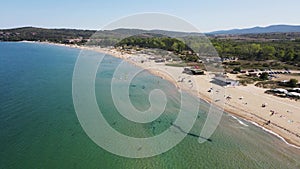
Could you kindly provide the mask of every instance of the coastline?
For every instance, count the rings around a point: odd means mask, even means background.
[[[300,140],[299,131],[296,127],[296,132],[292,131],[288,128],[283,126],[279,123],[278,124],[272,120],[270,124],[266,125],[266,123],[269,119],[268,118],[269,114],[262,116],[257,113],[251,113],[251,108],[247,109],[237,103],[237,104],[230,102],[225,102],[224,111],[231,115],[235,117],[235,116],[249,122],[267,132],[272,134],[280,139],[288,145],[298,149],[300,149]],[[67,45],[54,43],[44,42],[28,42],[31,43],[37,43],[53,45],[75,48],[83,50],[91,50],[97,52],[104,53],[112,56],[118,58],[122,59],[130,63],[142,68],[146,68],[146,66],[150,67],[154,65],[157,66],[155,68],[163,70],[171,74],[180,75],[182,68],[165,66],[164,64],[158,64],[152,63],[147,65],[145,64],[138,63],[132,60],[132,54],[123,54],[115,50],[110,49],[106,48],[98,48],[81,46],[73,45]],[[207,76],[196,79],[196,76],[190,78],[194,82],[200,81],[199,84],[203,84],[202,81],[206,79],[205,88],[202,87],[200,91],[196,89],[198,87],[190,87],[188,83],[180,83],[175,80],[175,82],[173,77],[169,77],[165,74],[160,72],[147,69],[152,74],[161,77],[169,81],[175,85],[182,87],[182,89],[187,91],[195,95],[200,99],[204,101],[210,103],[214,103],[208,92],[207,94],[207,88],[208,90],[207,84],[209,81]],[[230,96],[235,94],[231,93],[235,88],[226,88],[226,94],[229,89]],[[193,93],[193,91],[197,91],[197,94]],[[273,96],[267,96],[272,99]],[[240,91],[234,91],[238,93]],[[181,75],[185,77],[185,75]],[[244,97],[249,98],[250,97]]]

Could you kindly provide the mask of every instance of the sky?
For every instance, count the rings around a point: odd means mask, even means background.
[[[283,24],[300,25],[300,0],[250,0],[248,1],[242,0],[154,0],[62,0],[7,0],[1,1],[0,20],[0,29],[11,28],[25,26],[30,26],[48,28],[65,28],[88,29],[100,30],[106,25],[121,18],[135,14],[152,12],[168,14],[182,19],[188,22],[197,28],[201,32],[207,32],[219,30],[224,30],[236,28],[245,28],[257,26],[265,26],[277,24]]]

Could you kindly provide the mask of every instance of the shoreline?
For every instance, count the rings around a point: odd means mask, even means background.
[[[236,107],[232,105],[225,101],[223,108],[225,112],[232,116],[236,118],[240,118],[269,133],[278,138],[282,141],[289,146],[294,147],[292,148],[300,149],[300,139],[299,134],[293,132],[288,129],[277,124],[273,122],[265,126],[265,124],[268,120],[255,114],[255,113],[248,112],[245,109]],[[112,51],[112,49],[104,48],[98,48],[82,46],[61,44],[45,42],[30,42],[24,41],[27,43],[36,43],[52,45],[74,48],[82,50],[90,50],[110,55],[114,57],[119,58],[134,65],[145,69],[145,66],[137,63],[130,59],[131,54],[123,54],[117,51]],[[146,68],[147,71],[152,74],[160,77],[172,83],[177,87],[180,86],[182,90],[186,91],[192,94],[198,98],[210,104],[213,103],[212,98],[207,96],[207,94],[197,90],[197,94],[193,93],[193,90],[184,84],[179,84],[179,82],[175,81],[172,77],[171,73],[165,74],[154,71]],[[162,68],[171,68],[165,65],[161,65]],[[163,70],[167,72],[167,70]],[[238,121],[240,124],[239,120]]]
[[[254,121],[252,121],[239,115],[238,114],[226,111],[225,112],[227,113],[233,118],[237,120],[240,124],[241,123],[239,119],[237,118],[240,118],[245,121],[252,124],[253,125],[257,127],[274,136],[278,138],[282,141],[289,146],[293,147],[300,150],[300,146],[299,146],[296,144],[290,143],[286,138],[275,132],[270,129],[267,128],[262,125],[261,125]],[[241,125],[245,125],[249,126],[247,124],[243,124]]]
[[[292,139],[286,136],[285,137],[283,133],[280,133],[280,129],[283,130],[288,130],[283,127],[276,125],[278,124],[270,123],[269,125],[265,125],[265,124],[267,121],[267,120],[255,115],[255,114],[247,112],[250,116],[240,114],[230,109],[225,109],[225,112],[233,116],[235,116],[238,118],[240,118],[250,123],[275,136],[281,140],[288,145],[293,147],[297,149],[300,149],[300,144],[297,144],[299,143],[292,140]],[[294,135],[299,138],[299,137],[294,134],[295,133],[290,133],[290,131],[286,131],[286,135],[290,134],[293,135]],[[273,131],[276,130],[276,127],[278,128],[277,131]],[[242,111],[244,111],[243,109]]]

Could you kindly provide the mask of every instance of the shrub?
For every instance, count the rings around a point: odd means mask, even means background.
[[[241,67],[235,67],[233,70],[233,71],[240,72],[241,71]]]
[[[268,77],[268,73],[264,72],[260,75],[259,79],[264,80],[268,80],[269,78]]]
[[[298,80],[296,79],[290,79],[288,83],[286,84],[290,87],[296,87],[298,82]]]

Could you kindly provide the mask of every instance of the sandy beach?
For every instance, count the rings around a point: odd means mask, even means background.
[[[277,136],[290,145],[300,149],[300,110],[299,101],[292,100],[278,97],[264,93],[267,89],[260,88],[253,85],[229,87],[222,87],[210,82],[214,76],[209,72],[205,72],[205,75],[190,75],[182,73],[183,69],[182,67],[176,67],[166,66],[165,63],[156,63],[151,60],[141,63],[140,58],[141,56],[119,52],[115,49],[91,47],[85,47],[70,45],[55,44],[58,45],[72,47],[88,50],[91,50],[111,55],[115,57],[123,59],[133,64],[149,70],[153,74],[164,78],[172,82],[177,86],[197,96],[201,99],[206,101],[223,107],[222,102],[219,103],[212,99],[212,95],[217,93],[220,91],[225,91],[224,98],[224,111],[248,121],[249,121],[271,133]],[[237,79],[236,75],[229,75],[229,78],[233,79]],[[262,107],[262,104],[266,104],[266,107]],[[209,93],[209,89],[213,89]]]

